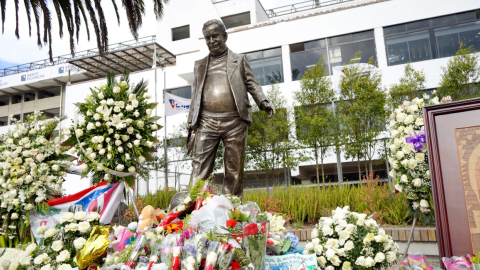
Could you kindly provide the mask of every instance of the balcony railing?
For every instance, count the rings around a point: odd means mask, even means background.
[[[307,10],[321,7],[333,5],[345,2],[354,1],[352,0],[308,0],[310,1],[305,1],[293,4],[266,10],[267,15],[271,18],[273,17],[280,16],[293,13]]]
[[[29,63],[6,68],[0,70],[0,77],[3,77],[16,74],[35,70],[57,65],[66,63],[72,60],[100,54],[97,48],[83,51],[76,52],[74,57],[70,54],[54,57],[52,62],[48,59],[41,60]],[[156,35],[140,38],[137,40],[133,40],[112,44],[108,46],[107,53],[147,44],[155,43]]]

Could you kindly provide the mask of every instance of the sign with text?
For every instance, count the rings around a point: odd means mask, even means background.
[[[315,254],[303,255],[304,254],[294,253],[296,254],[291,254],[279,256],[266,256],[265,259],[264,269],[267,270],[312,270],[316,269],[317,263],[317,258]]]
[[[188,113],[190,108],[191,100],[192,99],[186,99],[166,92],[165,95],[165,115],[168,116],[175,115],[181,113]]]

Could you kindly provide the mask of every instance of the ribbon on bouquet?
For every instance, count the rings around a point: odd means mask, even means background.
[[[99,163],[88,155],[84,149],[76,133],[78,121],[78,109],[74,109],[74,133],[81,150],[90,161],[95,164],[98,168],[100,163]],[[126,173],[113,170],[106,167],[101,164],[101,166],[102,170],[110,174],[121,177],[133,176],[137,176],[137,172],[130,173]]]
[[[424,133],[423,129],[417,134],[414,130],[414,135],[410,136],[405,138],[406,143],[412,143],[416,152],[420,151],[421,147],[422,149],[423,147],[422,143],[426,143],[425,133]]]

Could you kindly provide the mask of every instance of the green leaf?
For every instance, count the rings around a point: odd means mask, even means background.
[[[61,144],[61,146],[74,146],[78,143],[77,139],[75,135],[73,135],[70,137]]]
[[[128,176],[124,177],[124,179],[128,186],[133,188],[135,185],[135,180],[134,176]]]
[[[286,238],[288,239],[284,241],[284,244],[281,250],[280,249],[280,253],[281,255],[288,251],[291,245],[291,240],[290,238]]]
[[[159,116],[153,116],[155,117],[150,117],[148,121],[151,122],[155,122],[159,120],[160,119],[162,118]]]
[[[148,103],[150,104],[146,104],[145,107],[147,109],[153,109],[159,104],[157,103]]]

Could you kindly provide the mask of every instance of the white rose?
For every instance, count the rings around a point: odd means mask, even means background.
[[[395,169],[392,169],[389,173],[389,174],[392,178],[396,178],[397,174],[396,176],[396,172]]]
[[[83,211],[79,211],[75,213],[74,217],[75,219],[80,221],[81,220],[85,220],[86,216],[86,213]]]
[[[105,149],[101,149],[99,152],[100,155],[104,155],[106,151]]]
[[[323,246],[321,245],[315,245],[314,248],[314,250],[317,255],[321,255],[323,252]]]
[[[120,92],[120,87],[116,86],[114,87],[113,88],[113,93],[117,94],[118,93]]]
[[[91,122],[89,124],[88,122],[87,129],[87,130],[91,130],[95,129],[95,124]]]
[[[83,172],[87,172],[88,170],[89,169],[87,164],[85,163],[83,164],[78,168]]]
[[[125,167],[123,164],[119,164],[116,166],[116,170],[121,172],[122,171],[123,171]]]
[[[65,230],[66,232],[71,231],[77,231],[78,229],[78,224],[72,223],[69,224],[65,226]]]
[[[313,250],[314,248],[314,244],[311,242],[310,242],[306,244],[305,247],[306,250]]]
[[[13,220],[15,220],[19,218],[19,217],[18,213],[12,213],[10,218]]]
[[[127,111],[131,111],[135,108],[133,106],[129,105],[127,105],[126,108]]]
[[[41,162],[45,159],[44,155],[40,153],[40,154],[37,155],[36,158],[39,162]]]
[[[215,252],[211,251],[212,252],[209,252],[206,258],[206,262],[212,264],[214,264],[215,263],[217,258],[217,254]]]
[[[137,125],[139,128],[143,128],[144,126],[144,122],[143,121],[139,121],[138,120]]]
[[[134,114],[135,117],[139,117],[140,115],[141,114],[137,111],[135,111]]]
[[[44,256],[41,255],[37,256],[34,260],[34,264],[38,265],[43,263],[43,257]]]
[[[81,233],[85,233],[89,231],[91,227],[89,222],[80,222],[78,225],[78,229]]]
[[[150,116],[152,112],[152,109],[147,109],[146,112],[147,116]]]
[[[52,169],[55,171],[59,171],[60,168],[59,165],[56,164],[52,166]]]
[[[318,238],[318,229],[316,228],[314,228],[311,233],[311,238]]]
[[[416,125],[419,126],[423,126],[424,124],[424,119],[422,118],[417,118],[415,122]]]
[[[136,95],[134,94],[130,94],[129,97],[129,101],[137,100],[136,99]]]
[[[70,258],[70,254],[67,250],[63,250],[56,258],[56,261],[59,262],[63,262]]]
[[[51,246],[53,250],[57,252],[61,250],[63,248],[63,244],[62,241],[58,240],[57,241],[53,241],[52,246]]]
[[[28,255],[29,255],[33,253],[37,247],[38,246],[34,243],[31,243],[33,244],[28,245],[25,251],[27,256]]]
[[[420,187],[422,182],[420,178],[416,178],[414,179],[413,180],[413,186],[418,187]]]
[[[128,171],[131,173],[136,172],[136,168],[133,166],[132,166],[128,168]]]
[[[333,231],[332,227],[328,226],[323,226],[322,231],[323,235],[332,235],[333,233]]]
[[[155,239],[155,233],[150,231],[148,232],[146,232],[145,235],[146,239],[149,240]]]
[[[35,233],[39,235],[43,235],[48,228],[48,226],[44,225],[39,227],[38,227],[35,232]]]
[[[133,127],[129,127],[127,130],[128,133],[131,134],[134,132],[134,128]]]
[[[403,122],[405,120],[406,114],[400,112],[399,114],[398,112],[396,118],[398,122]]]
[[[355,262],[356,265],[362,266],[366,266],[365,263],[365,258],[364,256],[360,256],[360,258],[359,256]]]
[[[104,94],[100,92],[99,94],[98,92],[98,95],[99,99],[103,100],[104,98]]]
[[[140,140],[135,140],[134,143],[135,146],[139,146],[140,144]]]
[[[146,158],[142,156],[139,156],[138,159],[139,163],[144,163],[146,160]]]
[[[385,254],[381,252],[378,252],[375,256],[374,260],[378,263],[380,263],[384,261],[385,259]]]
[[[100,219],[100,215],[96,212],[92,212],[94,211],[90,212],[88,218],[87,216],[87,221],[92,222],[90,221],[98,220]]]
[[[413,104],[407,107],[407,111],[411,113],[418,111],[418,109],[419,109],[417,105]]]
[[[139,104],[138,100],[134,100],[131,102],[133,107],[136,108],[137,108]]]
[[[185,210],[186,209],[185,205],[181,205],[177,207],[176,212],[181,212]]]
[[[64,264],[60,265],[57,269],[58,270],[68,270],[72,269],[71,265],[69,264]]]
[[[423,198],[420,202],[420,206],[424,208],[429,208],[429,204],[428,201],[424,200]]]
[[[375,264],[376,263],[374,259],[370,257],[367,257],[365,260],[365,267],[373,267]]]
[[[342,270],[350,270],[352,269],[351,264],[349,261],[345,261],[342,266]]]
[[[404,152],[402,151],[398,151],[396,154],[396,156],[399,160],[403,158],[404,156]]]
[[[346,242],[344,246],[345,250],[348,251],[354,248],[354,244],[353,242],[349,240],[349,241]]]
[[[120,106],[115,106],[113,110],[115,111],[113,112],[117,112],[117,113],[121,111],[121,110]]]
[[[395,188],[398,192],[402,192],[403,191],[403,187],[401,185],[397,184],[394,186]]]
[[[330,265],[331,266],[326,267],[325,270],[334,270],[335,268],[334,267]]]
[[[152,146],[153,148],[153,142],[149,141],[146,142],[147,147],[151,148]]]
[[[151,97],[150,92],[149,94],[148,92],[144,94],[145,99],[150,99]]]
[[[86,239],[85,239],[81,237],[76,239],[75,239],[73,243],[76,249],[78,250],[82,249],[85,243],[86,243]]]
[[[47,230],[46,231],[44,235],[45,235],[45,238],[49,238],[54,236],[58,233],[57,232],[55,229],[51,228]]]
[[[336,255],[334,256],[330,259],[330,260],[334,266],[338,266],[342,263],[341,262],[340,258]]]
[[[406,116],[406,117],[404,121],[404,123],[408,125],[409,124],[413,123],[415,120],[414,116],[413,115],[410,115]]]
[[[392,251],[388,252],[386,254],[387,263],[388,262],[390,263],[396,260],[397,259],[396,252]]]
[[[421,153],[416,153],[415,156],[415,160],[418,162],[424,162],[425,158],[425,154]]]
[[[400,182],[407,183],[408,183],[408,178],[405,174],[400,177]]]
[[[40,268],[40,270],[52,270],[51,265],[49,264],[46,265]]]
[[[408,160],[408,168],[412,169],[416,167],[417,165],[417,161],[415,159],[412,159]]]
[[[326,258],[329,260],[331,260],[332,257],[333,259],[333,255],[334,257],[336,253],[335,252],[332,248],[329,248],[325,253]]]

